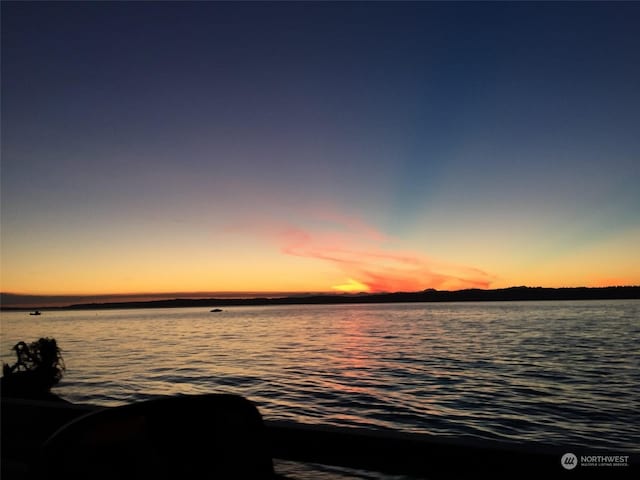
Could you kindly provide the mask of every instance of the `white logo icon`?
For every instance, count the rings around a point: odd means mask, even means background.
[[[571,453],[565,453],[561,458],[561,463],[562,467],[568,470],[571,470],[577,466],[577,456]]]

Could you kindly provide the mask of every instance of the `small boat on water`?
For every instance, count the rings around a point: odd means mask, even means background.
[[[31,312],[30,311],[29,315],[41,315],[41,312],[39,310],[35,310],[37,311]]]
[[[211,313],[216,313],[221,312],[224,310],[217,308],[210,310]]]

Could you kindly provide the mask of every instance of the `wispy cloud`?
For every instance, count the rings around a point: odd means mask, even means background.
[[[418,252],[395,249],[389,246],[392,242],[391,238],[363,222],[355,218],[334,216],[330,219],[324,218],[322,226],[311,229],[289,225],[276,229],[270,228],[283,254],[316,259],[331,263],[340,269],[345,275],[344,283],[333,287],[339,290],[353,291],[359,288],[372,292],[415,291],[429,288],[444,289],[479,288],[488,288],[492,280],[492,276],[481,270],[472,267],[434,260]]]

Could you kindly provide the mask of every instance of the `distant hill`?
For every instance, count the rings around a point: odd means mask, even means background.
[[[465,302],[510,301],[559,300],[600,300],[623,299],[640,299],[640,286],[630,286],[591,288],[584,287],[574,288],[557,288],[527,287],[523,286],[492,290],[472,289],[453,291],[440,291],[431,289],[417,292],[404,292],[368,294],[324,294],[289,296],[270,298],[265,297],[249,298],[215,298],[197,299],[181,298],[166,300],[96,303],[77,304],[61,307],[39,307],[40,309],[57,310],[125,309],[138,308],[222,307],[241,306],[343,304],[394,303],[411,302]],[[24,308],[3,308],[3,310],[28,310]]]

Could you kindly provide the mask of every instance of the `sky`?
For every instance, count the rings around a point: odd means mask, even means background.
[[[38,295],[92,295],[191,292],[374,292],[506,287],[518,285],[554,287],[640,285],[640,3],[557,2],[531,3],[328,2],[273,3],[165,2],[2,2],[1,292]]]

